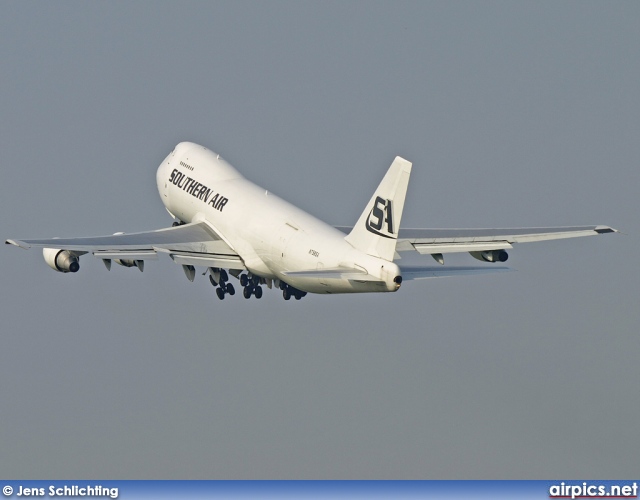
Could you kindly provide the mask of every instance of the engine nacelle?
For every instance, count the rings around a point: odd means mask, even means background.
[[[503,262],[507,261],[508,257],[508,253],[504,250],[500,249],[501,250],[494,250],[478,252],[470,252],[471,255],[478,260],[489,262]]]
[[[68,251],[62,249],[44,248],[43,251],[44,260],[51,268],[59,272],[68,273],[66,272],[76,273],[79,269],[79,259]]]

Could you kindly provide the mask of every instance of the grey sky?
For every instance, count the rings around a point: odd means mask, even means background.
[[[404,227],[475,227],[608,224],[628,234],[517,246],[508,262],[518,273],[408,283],[396,294],[330,297],[308,296],[301,302],[284,302],[276,291],[250,302],[237,295],[220,304],[206,278],[189,284],[179,266],[163,260],[148,263],[144,273],[115,266],[109,274],[99,260],[84,256],[78,275],[60,275],[48,268],[39,252],[3,247],[1,265],[0,469],[6,478],[613,478],[637,476],[640,423],[638,209],[640,134],[640,5],[636,2],[175,2],[1,2],[0,11],[1,239],[105,234],[165,227],[171,222],[155,190],[155,168],[178,141],[192,140],[217,151],[250,179],[333,224],[353,224],[396,154],[415,164],[403,217]],[[474,264],[470,256],[458,256],[450,262]]]

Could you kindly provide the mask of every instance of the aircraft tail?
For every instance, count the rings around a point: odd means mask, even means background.
[[[353,229],[344,239],[354,247],[370,255],[393,261],[398,233],[410,175],[412,163],[400,157],[396,157]]]

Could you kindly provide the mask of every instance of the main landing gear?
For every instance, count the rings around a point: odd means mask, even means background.
[[[281,281],[276,280],[272,281],[258,276],[246,273],[241,274],[241,270],[231,270],[230,274],[239,279],[242,290],[242,294],[245,299],[250,299],[253,295],[257,300],[263,297],[263,287],[260,285],[266,285],[269,289],[274,285],[282,291],[284,300],[290,300],[293,296],[297,301],[308,294]],[[233,285],[227,281],[230,279],[226,270],[217,268],[209,268],[205,273],[209,272],[209,279],[211,283],[216,289],[216,295],[222,301],[228,295],[235,295],[235,289]]]
[[[224,299],[226,294],[233,296],[235,293],[235,289],[232,284],[227,282],[228,280],[228,274],[223,268],[218,271],[213,271],[209,277],[211,283],[215,288],[217,285],[216,292],[219,299],[222,300]]]
[[[284,300],[290,300],[293,296],[296,300],[300,300],[302,297],[306,296],[307,292],[303,292],[283,282],[280,282],[280,288],[282,291]]]
[[[243,287],[243,295],[245,299],[249,299],[253,295],[258,299],[262,298],[263,293],[263,289],[260,285],[262,281],[260,277],[254,275],[249,277],[247,274],[242,274],[240,277],[240,283]]]

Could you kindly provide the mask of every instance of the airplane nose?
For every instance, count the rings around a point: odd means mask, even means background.
[[[173,153],[170,153],[159,166],[156,173],[156,179],[158,191],[162,197],[166,197],[167,185],[169,175],[168,174],[170,167],[170,159]]]

